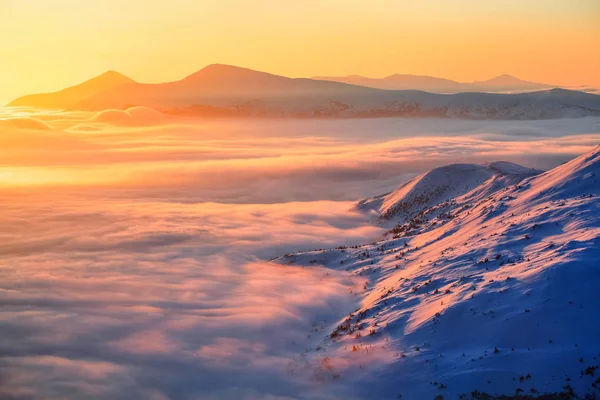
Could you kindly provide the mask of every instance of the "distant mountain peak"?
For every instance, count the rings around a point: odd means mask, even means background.
[[[109,70],[99,75],[81,83],[56,92],[36,94],[20,97],[8,104],[8,106],[19,106],[63,109],[71,107],[81,101],[95,94],[121,86],[128,84],[136,83],[134,80],[114,70]]]
[[[258,75],[267,76],[277,76],[272,74],[258,71],[247,68],[224,64],[215,64],[211,64],[191,74],[182,80],[184,81],[208,78],[209,79],[215,79],[237,77],[235,76],[244,77],[253,75],[260,76]]]
[[[514,76],[509,74],[502,74],[485,81],[482,82],[501,82],[506,84],[507,83],[518,83],[527,82]]]
[[[129,83],[134,83],[136,82],[132,79],[114,70],[109,70],[79,85],[85,85],[92,82],[97,83],[104,82],[112,86],[117,85]]]
[[[346,78],[351,79],[365,79],[365,77],[361,75],[351,74],[353,75],[347,75]]]
[[[214,63],[215,64],[210,64],[206,66],[198,71],[196,72],[204,72],[225,71],[251,71],[250,69],[242,67],[231,65],[230,64]]]
[[[521,79],[509,74],[503,74],[487,80],[472,82],[472,84],[479,87],[484,89],[499,88],[503,88],[507,90],[531,90],[549,88],[553,86],[551,85],[529,81]]]
[[[508,74],[501,74],[496,77],[496,79],[511,79],[520,80],[520,79],[512,75]]]
[[[107,71],[98,76],[98,77],[113,78],[122,78],[133,81],[132,79],[117,71],[113,70],[107,70]]]

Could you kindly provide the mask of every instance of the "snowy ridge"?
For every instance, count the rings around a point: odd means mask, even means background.
[[[423,211],[446,202],[462,197],[461,202],[476,201],[504,187],[515,184],[528,177],[541,173],[542,171],[526,168],[519,165],[507,162],[496,162],[485,165],[477,164],[456,164],[440,167],[420,175],[401,185],[393,192],[364,200],[358,203],[357,208],[367,211],[372,210],[377,212],[381,219],[406,222]]]
[[[411,222],[402,222],[380,241],[371,244],[287,255],[274,261],[282,264],[321,265],[350,272],[364,281],[355,293],[359,305],[355,311],[337,321],[327,321],[311,353],[309,368],[314,368],[322,379],[332,383],[343,381],[360,399],[430,399],[440,395],[446,398],[481,398],[478,393],[501,395],[552,393],[583,396],[600,394],[600,290],[600,147],[552,170],[490,192],[486,186],[495,178],[488,169],[514,170],[512,165],[494,163],[488,166],[450,167],[441,173],[468,168],[477,171],[471,185],[481,180],[481,197],[457,196],[446,210],[443,223],[432,220],[416,224],[409,230],[399,228]],[[426,178],[426,174],[399,189],[405,196]]]

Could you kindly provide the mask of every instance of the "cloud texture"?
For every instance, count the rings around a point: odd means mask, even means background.
[[[431,168],[454,162],[515,161],[531,167],[548,168],[587,150],[600,141],[600,122],[597,118],[576,121],[496,122],[410,120],[205,122],[200,120],[162,121],[160,126],[116,126],[106,122],[89,121],[90,115],[53,113],[31,114],[2,112],[2,118],[35,118],[52,128],[44,131],[1,126],[0,205],[0,398],[231,399],[352,398],[345,384],[318,376],[323,361],[303,354],[315,346],[328,327],[357,306],[354,293],[362,284],[344,273],[322,269],[272,265],[264,260],[293,251],[361,243],[381,235],[383,228],[371,225],[370,217],[353,211],[353,201],[390,190],[407,178]]]

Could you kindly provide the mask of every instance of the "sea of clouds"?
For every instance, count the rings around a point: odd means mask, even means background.
[[[548,169],[579,155],[600,142],[600,118],[548,121],[473,121],[394,119],[364,120],[247,120],[223,121],[158,119],[154,113],[136,112],[138,120],[92,116],[82,113],[32,112],[3,109],[0,116],[0,398],[223,399],[305,399],[352,398],[350,382],[323,379],[318,373],[318,360],[306,353],[322,340],[322,330],[356,308],[355,290],[361,283],[340,271],[269,264],[268,259],[290,252],[371,241],[385,231],[352,207],[356,200],[386,192],[416,174],[449,163],[507,160],[536,168]]]

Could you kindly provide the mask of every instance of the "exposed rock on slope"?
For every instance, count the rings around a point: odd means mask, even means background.
[[[391,219],[406,222],[424,211],[436,206],[443,206],[450,207],[458,202],[465,203],[477,201],[494,192],[509,185],[513,185],[528,177],[541,173],[542,171],[527,168],[507,162],[496,162],[487,165],[473,164],[457,164],[440,167],[420,175],[403,184],[390,193],[363,200],[358,204],[358,208],[364,210],[375,210],[381,218],[387,220]]]

